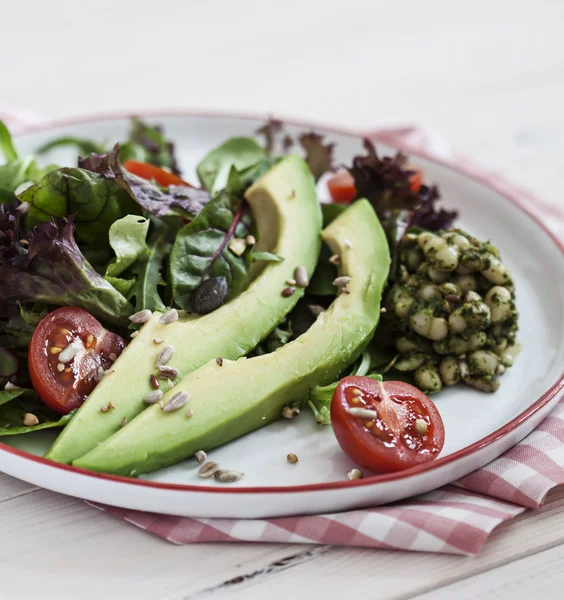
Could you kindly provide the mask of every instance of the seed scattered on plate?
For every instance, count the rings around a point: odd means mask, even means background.
[[[298,287],[306,288],[309,284],[309,278],[307,270],[304,266],[296,266],[294,273],[294,278]]]
[[[121,421],[121,426],[122,428],[126,426],[127,424],[127,418],[125,417],[123,417]]]
[[[159,389],[160,387],[160,383],[157,377],[153,374],[150,377],[150,383],[152,388],[155,389]]]
[[[152,310],[144,309],[133,314],[133,315],[129,316],[129,320],[133,322],[133,323],[142,324],[147,322],[151,319],[152,315]]]
[[[213,476],[215,472],[219,469],[219,465],[212,461],[203,464],[200,468],[198,472],[199,476],[203,478],[209,478]]]
[[[185,411],[185,416],[188,418],[192,418],[194,416],[194,412],[192,408],[188,408],[186,412]]]
[[[154,404],[160,401],[163,395],[162,391],[158,389],[156,389],[145,396],[144,401],[147,404]]]
[[[256,244],[256,238],[252,235],[248,235],[245,240],[245,241],[247,245],[252,246]]]
[[[164,347],[159,354],[157,358],[157,367],[168,363],[172,357],[175,351],[174,347],[169,345]]]
[[[104,371],[104,375],[110,375],[114,373],[115,371],[115,369],[111,368],[109,369]]]
[[[288,297],[292,296],[295,292],[295,288],[293,287],[286,287],[282,292],[282,296],[284,297]]]
[[[140,331],[134,331],[130,334],[130,338],[132,339],[138,336],[139,332]]]
[[[109,405],[105,405],[101,407],[100,410],[102,413],[106,413],[108,412],[110,408]]]
[[[342,287],[341,289],[342,293],[346,294],[350,294],[350,290],[346,287]]]
[[[293,464],[298,463],[298,459],[299,460],[297,455],[293,453],[289,453],[287,456],[287,459],[288,463]]]
[[[300,412],[299,408],[286,406],[282,409],[281,416],[287,419],[292,419],[296,417],[300,414]]]
[[[341,258],[338,254],[334,254],[329,258],[329,262],[332,264],[337,265],[341,263]]]
[[[231,470],[219,469],[214,472],[214,476],[216,480],[221,482],[228,483],[234,482],[240,480],[244,475],[244,473]]]
[[[171,379],[167,379],[167,385],[169,389],[173,389],[174,385],[174,383]]]
[[[195,453],[195,455],[194,455],[197,461],[200,465],[204,463],[207,459],[207,455],[204,451],[200,450]]]
[[[162,325],[167,325],[172,323],[178,320],[179,317],[178,312],[176,309],[171,309],[166,313],[159,319],[159,323]]]
[[[157,345],[161,344],[165,341],[163,340],[165,339],[157,337],[153,339],[153,343]]]
[[[189,400],[189,394],[183,391],[177,393],[168,400],[164,406],[163,409],[164,412],[172,412],[178,410],[184,406]]]
[[[420,418],[415,420],[415,428],[417,432],[421,435],[425,435],[426,434],[428,429],[428,425],[426,421]]]
[[[352,249],[353,245],[351,241],[349,239],[345,239],[347,240],[344,240],[344,244],[347,249]]]
[[[363,474],[361,470],[354,468],[356,469],[353,469],[347,473],[347,476],[349,480],[356,480],[361,479],[363,478]]]
[[[224,362],[222,357],[217,357],[216,360],[217,365],[221,367],[222,365],[223,367],[223,362]]]
[[[39,423],[39,419],[38,418],[35,414],[31,413],[25,413],[23,419],[23,424],[26,426],[34,426],[38,424]]]
[[[381,313],[383,314],[387,312],[387,309],[384,307],[383,306],[380,310],[380,314]]]
[[[20,387],[16,385],[11,382],[7,382],[4,387],[5,390],[10,391],[22,389]]]
[[[296,280],[292,278],[288,279],[287,279],[285,283],[290,286],[295,286],[296,284]]]

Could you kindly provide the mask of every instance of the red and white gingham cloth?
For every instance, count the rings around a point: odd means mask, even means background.
[[[528,508],[540,508],[549,490],[564,482],[564,398],[533,433],[493,462],[450,485],[417,497],[389,505],[334,514],[254,520],[188,518],[156,514],[91,504],[175,544],[202,542],[270,542],[343,545],[471,555],[479,552],[492,530],[501,523],[514,517]],[[463,157],[455,155],[444,141],[427,135],[422,129],[410,127],[401,129],[380,130],[369,134],[372,139],[400,147],[406,151],[434,157],[454,167],[461,167],[487,183],[518,198],[536,212],[557,235],[564,234],[564,215],[523,191],[517,189],[498,175],[486,172]]]

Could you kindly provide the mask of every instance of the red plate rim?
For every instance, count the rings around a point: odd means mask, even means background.
[[[291,486],[243,487],[226,488],[157,482],[100,473],[52,461],[12,447],[0,442],[0,450],[43,465],[95,478],[132,485],[137,485],[156,489],[191,492],[239,494],[313,492],[364,486],[401,480],[427,472],[449,464],[468,456],[506,436],[544,407],[564,388],[564,371],[555,383],[537,400],[528,408],[506,424],[482,439],[443,458],[402,471],[388,474],[376,475],[358,480]],[[288,125],[320,131],[329,134],[339,134],[362,138],[369,138],[403,150],[410,154],[448,168],[493,190],[515,205],[539,226],[564,254],[564,245],[529,208],[523,201],[545,207],[560,218],[564,218],[564,214],[527,191],[518,188],[497,175],[491,176],[484,174],[482,169],[465,159],[461,161],[454,158],[439,158],[416,143],[411,143],[408,139],[399,145],[392,142],[390,138],[396,133],[409,133],[414,128],[359,130],[335,126],[330,124],[276,116]],[[274,116],[272,115],[203,110],[165,109],[148,111],[103,113],[69,119],[54,120],[17,129],[16,137],[71,125],[91,122],[124,119],[133,116],[152,117],[180,117],[231,118],[245,120],[265,120]]]

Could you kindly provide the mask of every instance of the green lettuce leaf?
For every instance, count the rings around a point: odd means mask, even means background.
[[[237,295],[244,286],[249,270],[252,254],[250,248],[245,246],[245,238],[252,233],[252,220],[246,203],[226,192],[222,192],[213,199],[191,223],[187,225],[179,232],[170,256],[170,277],[174,301],[183,309],[196,312],[201,312],[199,308],[193,301],[194,295],[208,279],[215,280],[220,287],[223,301]],[[242,247],[241,252],[231,244],[236,237]]]
[[[116,256],[116,257],[108,266],[106,272],[106,276],[113,277],[117,277],[137,261],[142,255],[148,251],[146,240],[150,222],[149,220],[139,216],[128,215],[112,223],[109,232],[109,242]]]

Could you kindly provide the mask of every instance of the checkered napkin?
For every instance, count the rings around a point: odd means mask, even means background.
[[[549,490],[564,482],[564,390],[562,400],[534,432],[498,459],[454,483],[434,491],[390,505],[340,513],[309,516],[251,520],[239,519],[211,519],[176,517],[91,504],[97,508],[123,519],[155,535],[177,544],[201,542],[268,542],[342,545],[473,555],[481,549],[491,531],[499,524],[514,517],[528,508],[540,508]],[[527,193],[517,189],[498,175],[490,173],[451,152],[447,144],[417,128],[372,131],[370,137],[374,140],[400,147],[404,150],[437,159],[455,168],[460,168],[502,192],[507,193],[536,212],[557,235],[564,234],[564,216]]]

